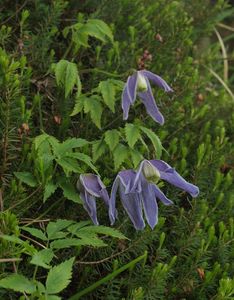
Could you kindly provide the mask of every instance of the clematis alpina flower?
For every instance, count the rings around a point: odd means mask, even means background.
[[[130,106],[134,104],[137,95],[139,96],[143,104],[145,105],[147,113],[157,122],[162,125],[164,122],[164,117],[160,112],[156,104],[151,88],[149,80],[158,86],[163,89],[167,92],[171,92],[173,91],[169,85],[159,76],[149,71],[145,70],[141,70],[136,72],[132,75],[128,77],[127,82],[124,87],[122,95],[122,107],[124,115],[124,120],[128,119],[128,115]]]
[[[94,224],[99,225],[97,218],[96,199],[94,198],[102,198],[104,201],[107,207],[109,207],[109,205],[110,199],[105,186],[101,180],[99,176],[92,174],[81,174],[77,183],[77,189],[79,190],[81,199],[82,199],[85,210],[87,211]],[[113,222],[113,220],[110,221]]]
[[[110,203],[109,210],[109,217],[113,220],[112,224],[114,223],[116,214],[115,208],[116,196],[118,189],[119,191],[120,197],[122,204],[133,224],[136,229],[139,230],[143,229],[145,226],[143,215],[143,209],[148,224],[149,224],[152,230],[158,221],[158,211],[157,198],[161,201],[166,205],[169,205],[173,203],[164,195],[161,195],[162,193],[155,184],[150,183],[142,177],[139,182],[135,184],[137,173],[133,170],[126,170],[119,172],[114,182],[112,187]]]
[[[143,217],[143,210],[145,215],[147,222],[152,229],[154,228],[158,221],[158,209],[157,200],[160,200],[163,204],[168,205],[172,204],[173,202],[167,198],[157,185],[158,180],[163,179],[175,186],[188,192],[192,197],[196,197],[199,193],[199,189],[194,185],[189,183],[172,168],[168,164],[161,160],[143,160],[141,163],[137,172],[133,170],[120,171],[115,180],[112,189],[109,210],[109,214],[114,222],[116,214],[115,210],[115,206],[117,190],[119,189],[120,197],[121,201],[135,228],[139,230],[145,228],[145,223]]]
[[[197,197],[199,193],[199,188],[196,186],[188,182],[173,168],[168,164],[165,162],[161,160],[143,160],[140,165],[138,170],[137,173],[133,187],[133,189],[136,188],[141,180],[142,176],[148,181],[156,184],[159,179],[160,179],[164,180],[177,187],[187,192],[193,197]]]

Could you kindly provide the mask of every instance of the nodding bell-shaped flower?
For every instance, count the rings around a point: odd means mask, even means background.
[[[142,230],[145,226],[143,215],[143,211],[148,224],[153,229],[158,221],[158,207],[157,200],[159,200],[165,205],[169,205],[173,203],[172,201],[168,199],[160,189],[156,185],[159,179],[165,180],[175,186],[188,192],[193,198],[199,195],[199,189],[194,185],[189,183],[182,177],[168,164],[161,160],[143,160],[141,163],[137,172],[133,170],[127,170],[119,172],[113,184],[111,194],[109,210],[109,214],[114,222],[116,216],[115,205],[117,191],[119,191],[121,201],[129,217],[137,230]]]
[[[92,174],[81,174],[77,183],[77,189],[79,190],[81,199],[82,199],[84,208],[88,213],[94,224],[99,225],[98,218],[97,220],[96,198],[102,198],[107,207],[109,207],[110,199],[107,191],[105,186],[98,175]],[[113,220],[110,221],[113,223]]]
[[[149,71],[145,70],[141,70],[134,73],[133,75],[129,76],[123,90],[122,97],[122,107],[124,115],[123,119],[127,121],[129,112],[130,106],[134,104],[137,94],[145,106],[147,113],[157,122],[162,125],[164,124],[164,117],[160,112],[156,104],[151,88],[149,80],[161,88],[162,88],[167,92],[171,92],[173,91],[169,85],[159,76]]]

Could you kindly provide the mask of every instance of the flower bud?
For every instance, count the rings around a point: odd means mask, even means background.
[[[152,165],[151,163],[146,161],[143,165],[143,166],[142,170],[143,174],[147,181],[155,184],[159,181],[160,177],[160,174],[157,168]]]
[[[140,92],[144,92],[147,91],[148,88],[146,80],[144,76],[140,74],[142,73],[138,72],[137,77],[138,77],[137,82],[138,91]]]

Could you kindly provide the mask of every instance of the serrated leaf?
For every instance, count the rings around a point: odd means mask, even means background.
[[[138,127],[133,124],[131,124],[127,123],[125,126],[125,133],[127,141],[131,149],[132,148],[133,148],[135,144],[141,136]]]
[[[129,154],[128,149],[127,147],[121,144],[117,145],[113,152],[113,156],[114,160],[115,170],[117,170],[128,157]]]
[[[123,81],[114,79],[109,79],[115,86],[116,89],[120,91],[122,91],[124,87],[125,83]]]
[[[132,161],[133,163],[135,169],[144,158],[141,153],[133,149],[132,148],[130,152],[131,154]]]
[[[103,109],[102,105],[98,96],[92,96],[88,98],[87,97],[84,103],[84,112],[86,113],[90,113],[91,118],[94,124],[100,129],[101,127],[101,118]]]
[[[99,84],[98,88],[102,95],[104,102],[110,109],[114,114],[115,110],[115,93],[116,95],[115,85],[109,80],[105,80],[107,81],[101,81]]]
[[[67,65],[66,71],[65,84],[65,97],[67,98],[69,94],[70,94],[74,87],[77,82],[78,84],[79,75],[78,77],[78,72],[76,64],[69,62]]]
[[[26,184],[31,187],[35,187],[37,184],[37,182],[35,178],[32,173],[28,172],[14,172],[14,175],[22,182]]]
[[[63,169],[66,175],[68,175],[69,172],[79,173],[83,173],[83,171],[78,165],[77,161],[75,159],[67,157],[63,157],[65,158],[57,159],[56,161]]]
[[[87,99],[87,97],[85,96],[80,96],[76,98],[76,100],[75,105],[71,114],[70,115],[70,116],[74,116],[81,112],[83,110],[84,106],[85,99]]]
[[[70,182],[63,180],[65,181],[60,181],[59,184],[63,191],[64,197],[76,203],[82,204],[83,203],[79,196],[78,191],[77,192],[75,188]]]
[[[65,84],[64,83],[64,74],[66,74],[67,62],[66,60],[60,60],[55,66],[55,74],[57,85]]]
[[[49,182],[45,185],[44,191],[43,202],[44,202],[54,193],[57,188],[57,185],[56,185],[51,181]]]
[[[37,150],[43,142],[44,142],[48,139],[49,135],[45,134],[42,134],[34,138],[34,143],[36,151]]]
[[[83,153],[77,152],[72,152],[74,153],[69,153],[68,156],[74,158],[75,158],[83,162],[91,168],[94,172],[98,174],[98,170],[96,168],[93,164],[91,159],[92,158],[87,155]]]
[[[107,149],[107,148],[106,144],[104,140],[100,140],[96,142],[92,145],[92,152],[93,160],[95,163],[98,159],[100,157],[104,154]]]
[[[80,94],[81,90],[81,84],[78,71],[77,66],[75,63],[62,59],[56,64],[55,69],[55,73],[56,81],[59,86],[63,86],[65,90],[65,98],[69,97],[68,96],[72,91],[75,86],[76,85],[78,89],[78,95]]]
[[[36,291],[36,287],[33,282],[28,279],[22,275],[18,274],[14,274],[0,280],[0,287],[7,289],[10,289],[15,291],[18,292],[31,294]]]
[[[87,48],[89,47],[88,40],[88,33],[86,31],[82,32],[82,30],[76,30],[73,32],[72,39],[73,41],[76,45],[76,50],[75,48],[76,52],[78,50],[80,46],[85,46],[83,47]]]
[[[119,134],[118,130],[114,129],[113,130],[109,130],[105,132],[105,140],[106,144],[109,146],[111,153],[118,144],[119,142]]]
[[[60,144],[59,140],[55,138],[56,137],[50,135],[47,140],[52,148],[53,152],[53,154],[57,157],[63,156],[62,155],[60,148]]]
[[[69,284],[71,280],[72,274],[72,267],[75,258],[72,258],[64,262],[59,265],[54,267],[49,271],[46,282],[46,290],[48,294],[55,294],[60,292],[66,288]]]
[[[162,150],[163,148],[160,140],[158,136],[151,130],[145,127],[141,126],[140,128],[147,136],[151,141],[153,145],[158,159],[160,159],[160,158],[162,154]]]
[[[104,43],[108,42],[107,41],[107,40],[104,34],[100,31],[98,27],[92,24],[85,24],[79,31],[83,36],[86,35],[88,35],[96,38],[97,39],[101,40]]]
[[[38,159],[40,162],[40,167],[42,164],[43,168],[43,172],[45,173],[47,169],[51,168],[53,165],[53,161],[55,158],[54,156],[50,154],[44,153],[41,155],[38,152]]]
[[[94,234],[90,235],[86,233],[81,233],[80,236],[81,237],[76,239],[74,238],[69,238],[56,240],[54,241],[50,244],[51,248],[56,249],[63,249],[73,247],[87,246],[100,247],[104,247],[108,245],[104,243],[104,242],[96,237],[95,236]],[[82,234],[82,238],[81,236]]]
[[[80,148],[85,146],[90,143],[86,140],[81,138],[70,138],[63,142],[60,146],[61,151],[64,155],[67,152],[69,152],[76,148]]]
[[[49,240],[56,238],[57,238],[57,233],[73,224],[74,222],[74,221],[62,219],[59,219],[54,222],[49,222],[49,224],[47,226],[46,230],[48,237]]]
[[[113,237],[120,239],[127,239],[121,232],[116,229],[114,229],[110,227],[103,226],[99,225],[101,226],[86,226],[82,228],[78,231],[76,232],[80,232],[90,234],[92,233],[105,235]]]
[[[83,227],[87,226],[92,224],[91,221],[80,221],[80,222],[73,224],[67,228],[68,231],[72,233],[73,233],[82,228]]]
[[[113,36],[112,32],[110,28],[106,23],[101,20],[97,19],[89,19],[88,22],[90,24],[92,24],[98,27],[99,31],[101,32],[108,37],[111,41],[112,43],[113,41]]]
[[[9,242],[13,242],[12,243],[18,244],[24,247],[24,253],[26,253],[30,255],[34,254],[36,251],[36,249],[30,244],[26,241],[24,241],[15,236],[11,235],[0,235],[0,239],[1,238]]]
[[[30,263],[44,268],[49,269],[52,267],[49,265],[54,255],[53,251],[50,249],[44,249],[34,254],[30,262]]]
[[[28,232],[33,236],[38,238],[44,241],[47,241],[47,239],[46,235],[42,232],[43,231],[36,228],[33,228],[24,226],[20,228],[23,229],[23,230]]]
[[[87,231],[83,232],[77,231],[79,232],[74,233],[74,235],[75,235],[81,239],[81,241],[84,245],[96,247],[106,247],[107,245],[104,241],[99,238],[98,237],[98,236],[93,233],[85,232]]]

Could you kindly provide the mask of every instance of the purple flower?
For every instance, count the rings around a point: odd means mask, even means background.
[[[155,102],[154,96],[153,96],[149,80],[161,88],[162,88],[167,92],[171,92],[173,91],[167,83],[159,76],[149,71],[145,70],[141,70],[136,72],[132,75],[128,77],[127,82],[125,85],[122,95],[122,107],[124,114],[124,120],[127,120],[130,107],[130,105],[133,105],[136,99],[137,93],[144,105],[145,105],[147,113],[157,122],[162,125],[164,124],[164,117],[160,112]]]
[[[80,196],[83,202],[84,207],[85,209],[88,213],[94,224],[99,225],[99,223],[97,219],[96,198],[102,198],[104,201],[107,207],[109,207],[110,199],[105,186],[101,180],[99,176],[92,174],[81,174],[77,183],[77,187],[80,193]],[[113,222],[113,220],[110,221]]]
[[[134,226],[138,230],[145,228],[145,223],[143,217],[143,210],[145,215],[147,222],[152,229],[154,228],[158,221],[158,210],[157,199],[159,199],[163,204],[168,205],[172,204],[172,201],[168,199],[156,184],[161,179],[165,180],[173,185],[186,191],[193,197],[196,197],[199,193],[199,189],[194,185],[189,183],[184,179],[172,168],[168,164],[161,160],[143,160],[137,172],[133,170],[120,171],[115,180],[112,189],[109,210],[109,214],[112,220],[112,225],[116,215],[115,207],[116,195],[119,188],[120,198],[122,203]]]

